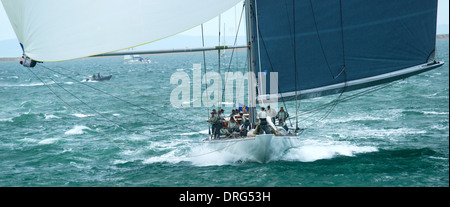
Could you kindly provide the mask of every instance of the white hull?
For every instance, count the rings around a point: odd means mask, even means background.
[[[279,138],[277,139],[283,138],[285,141],[287,137],[292,136],[286,134],[287,132],[280,127],[276,127],[269,116],[267,119],[267,124],[274,129],[278,128],[278,132],[283,131],[282,136],[278,136],[278,137],[274,134],[268,134],[254,135],[254,128],[247,133],[249,137],[241,138],[225,138],[213,140],[207,140],[206,142],[210,144],[216,151],[222,151],[242,157],[251,159],[251,161],[255,161],[259,163],[266,163],[270,161],[275,155],[281,151],[287,150],[292,144],[288,143],[273,142],[273,139]]]
[[[259,163],[266,163],[270,161],[272,152],[271,147],[272,140],[275,135],[271,134],[266,134],[262,135],[258,135],[254,137],[240,138],[229,139],[211,140],[205,141],[208,143],[214,148],[218,151],[225,151],[232,154],[238,155],[242,155],[242,157],[250,158],[251,161],[255,161]]]

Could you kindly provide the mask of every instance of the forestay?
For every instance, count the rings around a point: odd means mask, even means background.
[[[213,18],[237,4],[240,0],[153,0],[149,1],[135,0],[117,0],[113,1],[105,0],[38,0],[2,0],[3,5],[18,39],[23,46],[26,55],[36,61],[48,62],[69,60],[112,52],[144,44],[164,38],[192,28]]]

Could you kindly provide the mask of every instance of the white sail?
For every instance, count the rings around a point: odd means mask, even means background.
[[[27,56],[35,60],[45,62],[62,61],[107,53],[141,45],[151,42],[185,31],[209,20],[240,2],[240,0],[117,0],[7,0],[2,0],[3,5],[18,39],[23,46]]]

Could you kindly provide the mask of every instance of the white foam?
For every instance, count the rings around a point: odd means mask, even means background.
[[[46,115],[45,113],[45,118],[46,120],[51,119],[56,119],[54,118],[58,119],[62,118],[54,115]]]
[[[189,162],[196,166],[217,166],[234,164],[240,162],[257,162],[256,158],[250,153],[249,149],[253,143],[248,141],[225,141],[223,142],[216,142],[212,143],[206,142],[198,143],[184,143],[186,148],[181,148],[177,147],[162,156],[155,156],[144,161],[145,164],[149,164],[161,162],[174,163],[183,162],[181,161]],[[165,150],[170,150],[170,146],[165,146]],[[156,149],[153,146],[152,149]]]
[[[357,116],[353,117],[339,118],[332,119],[328,119],[321,122],[323,123],[327,123],[331,124],[338,123],[344,123],[358,121],[389,121],[393,118],[392,117],[384,118],[369,116]]]
[[[43,140],[38,142],[38,144],[44,145],[48,144],[52,144],[58,141],[60,139],[58,138],[47,138],[49,139],[45,139]]]
[[[412,134],[426,134],[427,132],[428,131],[410,128],[406,128],[388,129],[379,129],[365,128],[361,128],[358,130],[354,130],[352,131],[352,135],[360,138],[365,138],[369,137],[374,138],[372,137],[387,138],[392,138],[399,137]]]
[[[230,165],[243,162],[258,162],[250,152],[249,149],[252,142],[248,141],[229,141],[209,143],[210,142],[187,142],[185,139],[182,144],[180,141],[166,142],[153,142],[150,147],[152,150],[161,151],[166,151],[165,154],[151,157],[143,161],[144,164],[163,163],[171,163],[175,164],[181,162],[189,162],[193,165],[198,166],[213,166]],[[306,162],[312,162],[324,159],[331,159],[340,156],[355,156],[359,154],[379,151],[376,147],[370,146],[359,146],[343,141],[308,139],[301,139],[273,138],[270,147],[270,158],[269,162],[283,161]]]
[[[209,132],[209,130],[201,130],[203,131],[194,132],[190,132],[178,134],[176,135],[180,135],[184,136],[188,135],[203,134],[208,134]]]
[[[40,86],[44,86],[44,83],[40,82],[42,83],[36,83],[24,84],[20,84],[4,85],[0,85],[2,87],[29,87]],[[52,81],[50,82],[46,82],[45,85],[51,85],[56,83]]]
[[[446,130],[447,129],[448,131],[449,125],[435,125],[437,124],[433,125],[429,128],[433,129],[442,130]]]
[[[76,125],[74,128],[65,132],[66,135],[77,135],[82,134],[85,132],[82,130],[87,129],[91,129],[85,126]]]
[[[283,160],[291,161],[312,162],[319,160],[326,159],[331,159],[337,156],[347,156],[352,157],[358,154],[363,153],[374,152],[378,151],[377,148],[369,146],[359,146],[344,144],[339,144],[321,144],[300,146],[300,147],[291,149],[283,156]]]
[[[22,140],[22,141],[31,143],[35,143],[39,141],[37,139],[29,138],[28,137],[23,139]]]
[[[429,111],[425,111],[422,113],[426,114],[437,115],[449,115],[449,112],[441,112]]]
[[[183,161],[187,161],[188,160],[185,156],[181,156],[177,155],[179,151],[178,150],[174,150],[160,156],[154,156],[144,160],[143,162],[144,164],[163,163],[163,162],[175,164]]]
[[[80,114],[76,113],[78,114],[71,114],[77,117],[82,118],[93,116],[95,115],[88,115],[90,114],[86,115],[84,114]]]
[[[11,118],[7,118],[3,119],[0,119],[0,122],[13,122],[13,119]]]
[[[250,157],[245,153],[237,153],[233,151],[226,148],[224,149],[221,145],[216,146],[208,144],[203,144],[192,148],[191,149],[188,154],[189,159],[186,160],[190,162],[194,165],[199,166],[209,166],[233,164],[239,161],[249,161]]]

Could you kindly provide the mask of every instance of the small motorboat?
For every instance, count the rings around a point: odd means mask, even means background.
[[[112,75],[107,75],[109,76],[102,76],[99,78],[95,77],[90,79],[86,79],[86,81],[106,81],[111,79],[112,77]]]
[[[113,75],[110,75],[106,76],[102,76],[99,78],[95,78],[92,80],[99,81],[103,81],[110,80],[112,76]]]

